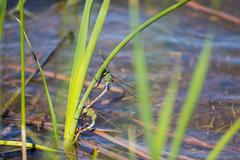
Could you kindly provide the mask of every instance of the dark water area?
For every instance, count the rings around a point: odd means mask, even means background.
[[[148,69],[154,117],[158,116],[158,112],[161,107],[169,81],[173,75],[175,64],[179,62],[181,71],[180,86],[175,107],[173,126],[174,126],[186,94],[196,62],[210,27],[215,27],[213,50],[208,72],[200,98],[187,130],[186,136],[197,138],[206,143],[215,144],[240,115],[240,44],[240,29],[239,25],[209,14],[184,6],[153,24],[141,33]],[[55,77],[48,76],[47,80],[59,122],[64,125],[68,92],[68,80],[59,80],[55,75],[62,74],[68,77],[70,76],[77,35],[83,7],[82,2],[77,6],[65,11],[64,1],[27,1],[25,8],[35,14],[33,18],[26,17],[25,26],[34,50],[41,61],[45,60],[56,47],[59,47],[44,66],[44,70],[51,72]],[[127,140],[127,133],[130,125],[136,126],[139,134],[137,141],[139,145],[144,146],[141,126],[136,125],[132,119],[137,119],[138,111],[135,97],[127,93],[120,99],[121,94],[110,92],[94,106],[99,115],[95,127],[100,128],[118,130],[116,136]],[[4,28],[4,36],[0,51],[0,67],[1,73],[0,77],[1,93],[0,105],[3,106],[20,85],[19,60],[19,27],[17,22],[8,16]],[[128,2],[113,0],[111,6],[89,71],[92,76],[102,62],[102,58],[99,53],[100,49],[105,56],[109,54],[120,41],[130,32],[128,8]],[[26,90],[27,104],[27,118],[30,121],[51,122],[42,83],[39,74],[36,74],[27,86]],[[119,54],[109,66],[111,73],[134,87],[133,56],[132,46],[130,42]],[[10,107],[9,117],[0,119],[0,135],[1,139],[19,140],[20,131],[18,126],[20,122],[20,101],[18,97]],[[140,12],[142,23],[159,11],[171,5],[175,1],[141,1]],[[81,135],[82,138],[107,148],[124,156],[128,157],[128,151],[120,146],[92,133]],[[51,130],[39,128],[34,123],[28,126],[31,131],[27,135],[36,135],[31,139],[36,143],[51,145]],[[204,159],[211,149],[183,143],[181,151],[181,155],[197,159]],[[240,3],[236,0],[223,0],[221,10],[236,17],[240,18]],[[240,153],[234,150],[221,152],[219,159],[240,159]],[[25,74],[27,78],[36,67],[29,51],[26,46],[26,68],[33,69]],[[240,138],[238,132],[227,146],[235,149],[240,147]],[[98,3],[93,6],[93,16],[90,23],[92,28],[97,15],[100,4]],[[44,159],[45,153],[37,152],[31,154],[30,159]],[[68,37],[69,30],[73,30],[75,34],[75,42]],[[9,1],[8,9],[15,5],[17,1]],[[88,159],[86,154],[79,154],[79,158]],[[205,1],[200,3],[210,7],[209,1]],[[5,151],[10,148],[1,146],[0,151]],[[100,91],[96,90],[91,97],[95,97]],[[109,159],[101,154],[100,159]],[[165,147],[168,152],[170,143]],[[117,86],[117,83],[113,82],[113,86]]]

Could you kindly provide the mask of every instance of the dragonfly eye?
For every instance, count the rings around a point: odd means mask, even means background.
[[[110,74],[110,71],[106,69],[103,71],[103,76],[107,76],[106,75]]]

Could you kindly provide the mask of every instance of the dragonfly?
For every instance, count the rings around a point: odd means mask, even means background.
[[[83,127],[77,128],[77,130],[75,136],[75,141],[79,138],[80,134],[86,131],[91,130],[92,130],[95,124],[97,117],[96,111],[94,109],[94,104],[102,97],[108,92],[111,87],[111,84],[116,80],[117,80],[123,84],[121,86],[120,83],[116,83],[116,84],[129,94],[135,97],[136,97],[135,94],[128,90],[134,90],[134,88],[130,85],[128,84],[124,81],[111,74],[111,73],[108,67],[106,67],[102,73],[98,81],[96,78],[97,83],[95,87],[95,88],[103,81],[105,87],[104,88],[102,92],[93,100],[88,102],[88,104],[84,106],[79,117],[80,120],[84,123]],[[91,120],[91,123],[87,125],[86,124],[84,121],[88,116]],[[122,86],[125,85],[125,87]],[[127,88],[129,89],[126,89]]]
[[[103,78],[104,84],[105,86],[103,91],[92,101],[87,105],[84,106],[82,110],[80,115],[80,119],[83,121],[85,121],[86,118],[89,117],[91,118],[91,122],[90,125],[83,125],[87,127],[77,128],[76,134],[74,140],[74,142],[77,141],[81,133],[85,132],[85,131],[93,129],[93,125],[94,126],[96,121],[97,115],[94,109],[93,104],[98,100],[110,89],[110,85],[112,81],[112,79],[110,71],[106,68],[105,68],[100,77],[98,81],[95,79],[97,82],[97,86],[96,84],[95,88],[99,85]]]

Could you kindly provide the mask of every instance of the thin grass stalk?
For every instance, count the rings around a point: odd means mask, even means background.
[[[170,123],[171,121],[174,104],[176,97],[178,89],[178,83],[179,83],[178,79],[180,76],[179,67],[177,64],[175,67],[175,70],[171,81],[170,82],[169,86],[168,86],[166,95],[164,99],[163,105],[161,110],[159,113],[157,127],[155,135],[153,139],[154,139],[153,155],[152,159],[160,159],[162,158],[160,154],[161,153],[162,153],[167,140],[169,127],[170,127]]]
[[[86,76],[90,62],[92,58],[94,51],[96,47],[97,42],[103,27],[108,10],[109,6],[110,0],[104,0],[101,7],[92,33],[86,50],[83,56],[82,55],[82,60],[80,66],[82,77],[86,77]],[[72,122],[71,127],[69,131],[70,137],[73,138],[75,133],[75,128],[76,130],[79,114],[73,114],[71,117],[73,121]],[[79,112],[81,111],[83,106],[79,105],[77,109],[76,109],[74,113]],[[81,84],[83,88],[84,80],[86,79],[81,79]],[[81,105],[81,102],[80,103]]]
[[[132,32],[123,40],[119,43],[111,53],[107,57],[99,68],[90,84],[82,98],[80,103],[78,109],[75,114],[75,117],[78,117],[81,111],[79,108],[82,108],[85,103],[87,100],[96,83],[96,79],[99,79],[101,75],[104,70],[113,59],[127,43],[137,35],[143,30],[156,21],[162,17],[166,16],[168,14],[173,11],[182,6],[186,3],[190,1],[191,0],[183,0],[181,1],[180,1],[168,8],[160,12],[148,20],[146,22],[139,26]]]
[[[83,60],[82,57],[83,53],[84,54],[87,42],[88,30],[89,21],[92,4],[92,0],[87,0],[84,9],[81,23],[78,38],[77,46],[75,52],[72,70],[70,81],[70,83],[68,99],[67,109],[65,126],[64,139],[69,139],[69,129],[72,123],[72,118],[77,107],[78,101],[79,101],[80,93],[82,92],[83,84],[82,80],[86,78],[82,75],[83,70],[80,66]]]
[[[24,1],[22,0],[20,0],[20,19],[22,23],[22,25],[20,25],[20,51],[21,69],[21,130],[22,148],[22,159],[25,160],[27,159],[26,148],[26,118],[25,101],[25,65],[24,40]]]
[[[141,41],[139,36],[136,36],[133,40],[134,63],[135,78],[136,84],[136,90],[138,105],[139,116],[140,118],[144,123],[144,132],[147,144],[148,144],[150,151],[150,152],[152,156],[153,146],[152,136],[153,136],[151,125],[152,127],[152,112],[151,110],[152,106],[151,101],[149,95],[150,95],[149,84],[147,77],[148,77],[147,72],[148,74],[146,65],[145,60],[143,45]],[[129,1],[130,11],[130,23],[132,30],[139,24],[139,7],[138,0],[131,0]]]
[[[220,153],[224,148],[226,145],[232,138],[240,129],[240,117],[238,120],[234,122],[234,123],[226,132],[218,142],[213,149],[209,154],[207,157],[207,160],[213,160],[217,159],[217,158]]]
[[[1,0],[0,3],[0,42],[1,44],[3,32],[3,28],[5,20],[6,8],[7,4],[7,0]]]
[[[59,132],[58,127],[57,120],[53,106],[51,98],[48,87],[45,76],[44,75],[41,65],[32,47],[27,35],[25,31],[24,30],[24,35],[29,48],[32,55],[33,55],[35,62],[36,63],[38,68],[43,82],[45,93],[46,95],[49,108],[52,122],[54,130],[54,145],[56,149],[58,146],[59,136]],[[20,24],[22,25],[21,21]]]
[[[208,69],[210,57],[212,52],[213,38],[213,36],[211,32],[207,37],[204,42],[203,49],[202,49],[192,77],[188,91],[187,95],[184,102],[183,107],[180,113],[179,118],[177,122],[177,127],[176,129],[174,138],[172,142],[170,155],[169,159],[171,160],[175,160],[179,152],[182,141],[183,138],[186,131],[187,126],[191,118],[192,113],[195,109],[196,104],[200,95]]]

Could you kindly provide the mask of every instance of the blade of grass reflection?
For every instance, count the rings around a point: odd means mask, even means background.
[[[123,155],[110,151],[111,150],[102,145],[99,145],[97,146],[99,150],[99,154],[104,155],[112,159],[113,157],[113,159],[122,160],[127,160],[129,159],[122,156]],[[91,147],[92,148],[97,147],[91,143],[83,143],[85,144],[81,144],[87,147]]]
[[[114,137],[108,134],[104,133],[97,132],[93,131],[93,132],[99,136],[100,136],[112,142],[112,143],[117,144],[127,149],[132,151],[133,153],[135,150],[135,154],[145,159],[151,159],[149,155],[147,150],[143,147],[137,145],[137,146],[134,147],[137,149],[131,150],[133,149],[128,147],[129,142],[128,141],[123,139],[119,137]]]

